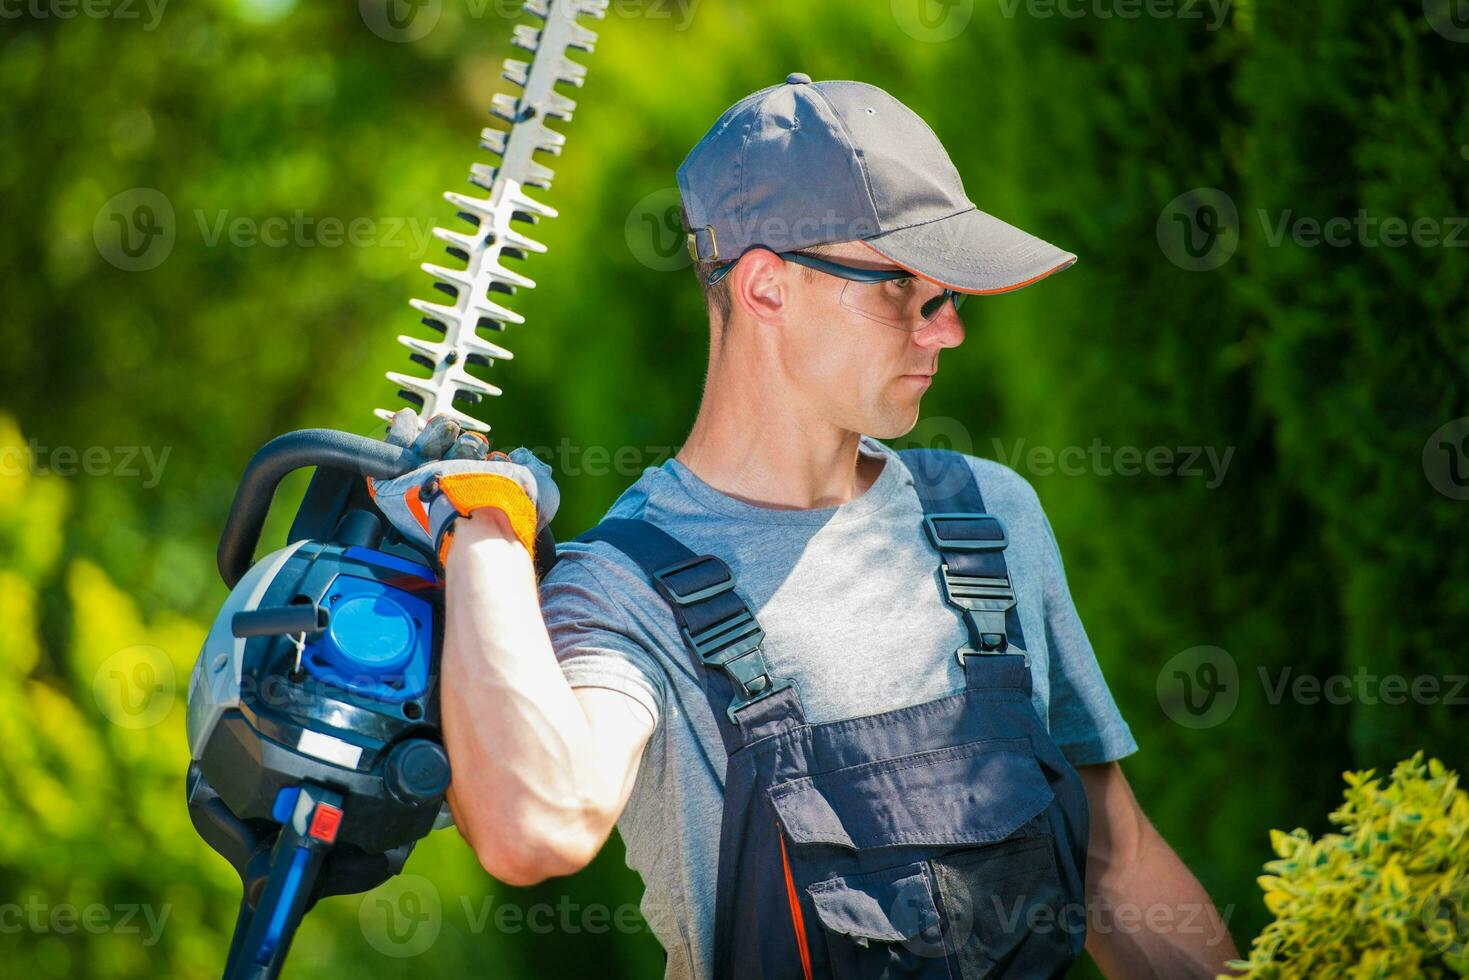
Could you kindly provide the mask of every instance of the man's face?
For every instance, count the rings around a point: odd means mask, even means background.
[[[848,281],[819,271],[805,277],[803,268],[787,262],[786,269],[791,284],[786,320],[781,339],[781,359],[787,376],[813,415],[839,427],[881,438],[893,438],[909,432],[917,421],[921,398],[931,384],[942,349],[956,346],[964,340],[964,327],[952,303],[947,301],[930,322],[917,324],[916,329],[877,321],[841,302]],[[862,242],[848,242],[822,250],[819,257],[845,265],[888,270],[898,267]],[[936,287],[918,279],[907,286],[928,292]],[[902,289],[903,283],[892,286],[862,285],[864,289]]]

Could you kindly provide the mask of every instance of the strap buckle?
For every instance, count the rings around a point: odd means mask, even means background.
[[[689,253],[695,263],[714,262],[719,259],[719,251],[716,234],[712,225],[706,225],[687,234],[687,245]],[[707,231],[712,250],[711,254],[707,257],[702,255],[699,239],[699,234]]]
[[[736,613],[693,633],[679,613],[679,630],[684,641],[705,666],[722,671],[735,689],[735,696],[726,710],[731,723],[738,723],[737,712],[773,694],[793,686],[790,679],[771,677],[762,650],[764,631],[748,608],[742,604]],[[734,576],[726,564],[715,556],[704,554],[655,571],[652,576],[659,592],[678,609],[697,604],[734,590]],[[707,575],[687,574],[707,564],[722,574],[719,581],[701,585],[693,584],[707,579]]]
[[[1028,652],[1017,647],[1012,651],[1007,647],[1001,650],[980,650],[966,645],[958,648],[955,652],[956,658],[961,668],[965,668],[967,656],[986,656],[1019,655],[1028,667],[1029,661]]]
[[[685,560],[657,570],[653,574],[655,585],[668,601],[677,606],[686,606],[703,601],[733,589],[735,583],[733,574],[723,561],[712,555],[704,555]],[[723,580],[709,585],[691,587],[686,590],[680,588],[676,580],[681,574],[706,564],[714,566],[723,573]]]
[[[981,513],[936,513],[924,516],[924,528],[935,549],[941,551],[969,552],[1000,551],[1007,547],[1008,539],[1006,528],[997,516]]]
[[[977,653],[1004,653],[1009,644],[1006,632],[1006,616],[1017,600],[1008,576],[996,577],[955,573],[946,562],[941,568],[945,596],[950,603],[962,609],[972,637],[977,640]]]

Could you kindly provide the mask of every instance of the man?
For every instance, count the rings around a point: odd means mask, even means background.
[[[668,955],[667,977],[1059,976],[1085,945],[1109,977],[1210,977],[1236,952],[1207,895],[1142,814],[1117,761],[1137,748],[1109,693],[1072,602],[1052,530],[1029,484],[999,463],[951,454],[897,454],[876,440],[909,432],[945,349],[963,342],[962,300],[1022,287],[1070,266],[1075,257],[975,209],[938,139],[919,117],[883,91],[857,82],[819,82],[795,73],[728,109],[680,167],[679,183],[710,316],[710,359],[700,412],[678,457],[644,474],[591,533],[565,545],[538,592],[530,551],[558,501],[547,469],[528,455],[437,463],[377,489],[385,511],[443,560],[448,593],[442,686],[444,729],[455,771],[450,801],[459,829],[493,877],[521,886],[585,867],[618,824],[647,889],[643,909]]]

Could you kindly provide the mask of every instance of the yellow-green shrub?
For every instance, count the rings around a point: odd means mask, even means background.
[[[1268,910],[1276,917],[1254,941],[1247,961],[1234,961],[1230,966],[1257,980],[1337,976],[1356,979],[1409,977],[1444,978],[1469,975],[1469,794],[1458,787],[1458,776],[1435,758],[1425,763],[1421,752],[1396,765],[1385,788],[1371,770],[1346,773],[1345,803],[1329,817],[1343,832],[1325,834],[1315,840],[1302,828],[1287,834],[1272,830],[1272,846],[1279,859],[1268,862],[1259,880]]]

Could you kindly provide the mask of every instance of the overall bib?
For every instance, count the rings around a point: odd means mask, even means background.
[[[913,449],[899,455],[913,475],[942,593],[964,619],[969,643],[955,651],[915,651],[915,655],[957,656],[965,671],[965,690],[927,703],[840,721],[808,724],[795,685],[770,674],[761,648],[763,633],[722,559],[696,555],[665,532],[642,520],[607,519],[580,538],[611,543],[637,563],[672,608],[679,630],[697,663],[728,754],[717,884],[714,975],[722,979],[1055,977],[1063,975],[1085,944],[1083,883],[1088,829],[1086,803],[1079,777],[1051,739],[1031,702],[1031,675],[1004,555],[1006,535],[998,519],[988,514],[967,460],[955,453]]]

